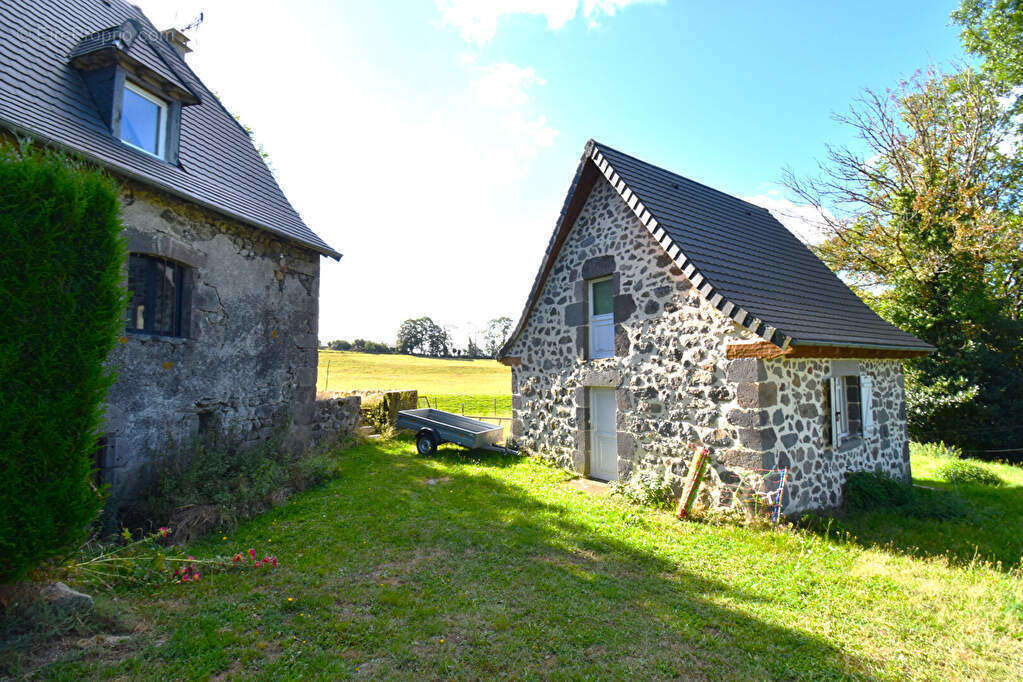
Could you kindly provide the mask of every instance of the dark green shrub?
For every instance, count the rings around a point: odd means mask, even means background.
[[[124,255],[116,184],[101,172],[52,152],[32,151],[26,144],[19,150],[0,146],[0,428],[0,457],[3,479],[0,492],[0,582],[18,578],[42,560],[59,554],[81,540],[103,504],[90,479],[106,393],[114,374],[102,365],[122,329],[126,300],[121,284]]]
[[[997,487],[1003,485],[1004,481],[996,474],[977,463],[966,460],[955,459],[944,464],[935,472],[939,478],[952,484],[977,484]]]

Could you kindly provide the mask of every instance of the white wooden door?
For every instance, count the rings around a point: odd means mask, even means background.
[[[613,481],[618,479],[617,435],[617,407],[614,389],[598,388],[590,388],[591,401],[591,449],[590,476],[597,479]]]

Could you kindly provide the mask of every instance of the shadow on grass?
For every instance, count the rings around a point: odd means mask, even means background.
[[[231,542],[261,542],[273,530],[273,548],[282,558],[281,570],[252,577],[219,575],[169,601],[141,591],[126,598],[153,622],[153,641],[113,664],[79,659],[58,662],[46,669],[46,676],[112,676],[140,669],[155,677],[204,677],[237,670],[237,661],[267,677],[367,675],[378,678],[514,678],[869,679],[875,664],[783,623],[792,614],[769,593],[755,593],[686,568],[684,559],[671,560],[642,545],[656,540],[645,521],[618,508],[542,498],[529,493],[532,483],[508,481],[508,468],[521,458],[445,447],[429,459],[413,455],[412,442],[365,444],[342,455],[340,478],[318,490],[308,492],[241,527]],[[193,549],[198,556],[218,545],[212,537]],[[301,643],[278,648],[279,639]]]
[[[993,564],[1002,571],[1009,571],[1023,567],[1023,487],[1017,486],[952,485],[944,482],[925,479],[915,481],[914,490],[918,500],[913,507],[880,508],[872,511],[838,513],[804,518],[804,525],[823,536],[840,534],[841,539],[848,539],[864,547],[882,546],[893,551],[920,558],[946,557],[953,565],[965,565],[979,560]]]
[[[382,509],[377,501],[368,503],[385,516],[352,515],[366,521],[356,532],[375,539],[374,555],[387,558],[375,564],[374,575],[412,598],[388,597],[415,622],[422,601],[439,607],[423,620],[441,619],[448,633],[456,623],[464,630],[457,670],[473,676],[520,674],[615,677],[756,678],[868,678],[870,665],[817,638],[727,607],[728,602],[770,611],[772,599],[696,573],[627,541],[621,509],[598,509],[596,526],[578,521],[564,504],[544,501],[494,476],[463,473],[465,465],[476,465],[483,472],[515,465],[520,457],[445,447],[429,458],[414,456],[411,442],[407,444],[410,459],[388,483],[393,486],[391,503]],[[409,652],[396,639],[382,645],[395,673],[440,674],[423,652]],[[415,479],[444,480],[442,485],[415,489]],[[432,631],[431,623],[409,624],[412,631]],[[378,456],[394,459],[396,455],[379,451]],[[410,485],[418,494],[401,494]]]

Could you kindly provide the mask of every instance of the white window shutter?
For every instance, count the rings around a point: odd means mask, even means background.
[[[841,383],[842,381],[840,377],[833,377],[828,379],[831,398],[831,415],[829,415],[831,420],[832,444],[836,448],[841,444],[842,424],[841,413],[843,406]]]
[[[873,435],[874,427],[873,409],[872,405],[873,393],[872,377],[868,375],[862,375],[860,380],[861,386],[861,395],[862,417],[863,429],[865,435]]]

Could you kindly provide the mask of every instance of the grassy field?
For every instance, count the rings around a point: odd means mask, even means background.
[[[570,475],[534,460],[476,454],[445,446],[429,459],[415,456],[411,441],[366,444],[340,454],[340,477],[231,532],[216,535],[187,549],[201,557],[253,547],[280,557],[278,569],[207,575],[201,584],[126,590],[99,596],[102,612],[122,614],[103,627],[121,639],[98,639],[86,628],[36,651],[6,652],[3,663],[11,676],[34,671],[40,678],[288,678],[295,677],[417,679],[559,678],[816,679],[1017,679],[1023,675],[1023,584],[1018,571],[961,558],[956,536],[963,530],[934,520],[913,530],[915,538],[930,537],[930,546],[913,548],[833,532],[817,533],[787,527],[769,530],[677,522],[664,513],[586,494],[567,484]],[[971,489],[962,493],[989,507],[991,527],[1020,512],[1007,494],[989,497]],[[1009,469],[1010,491],[1019,500],[1023,472]],[[935,462],[913,462],[923,478]]]
[[[317,390],[347,391],[369,389],[417,389],[420,394],[431,398],[431,404],[448,411],[460,412],[464,403],[466,415],[493,415],[497,400],[497,416],[511,416],[511,378],[510,369],[493,360],[464,360],[424,358],[405,355],[379,355],[350,352],[320,350]]]

